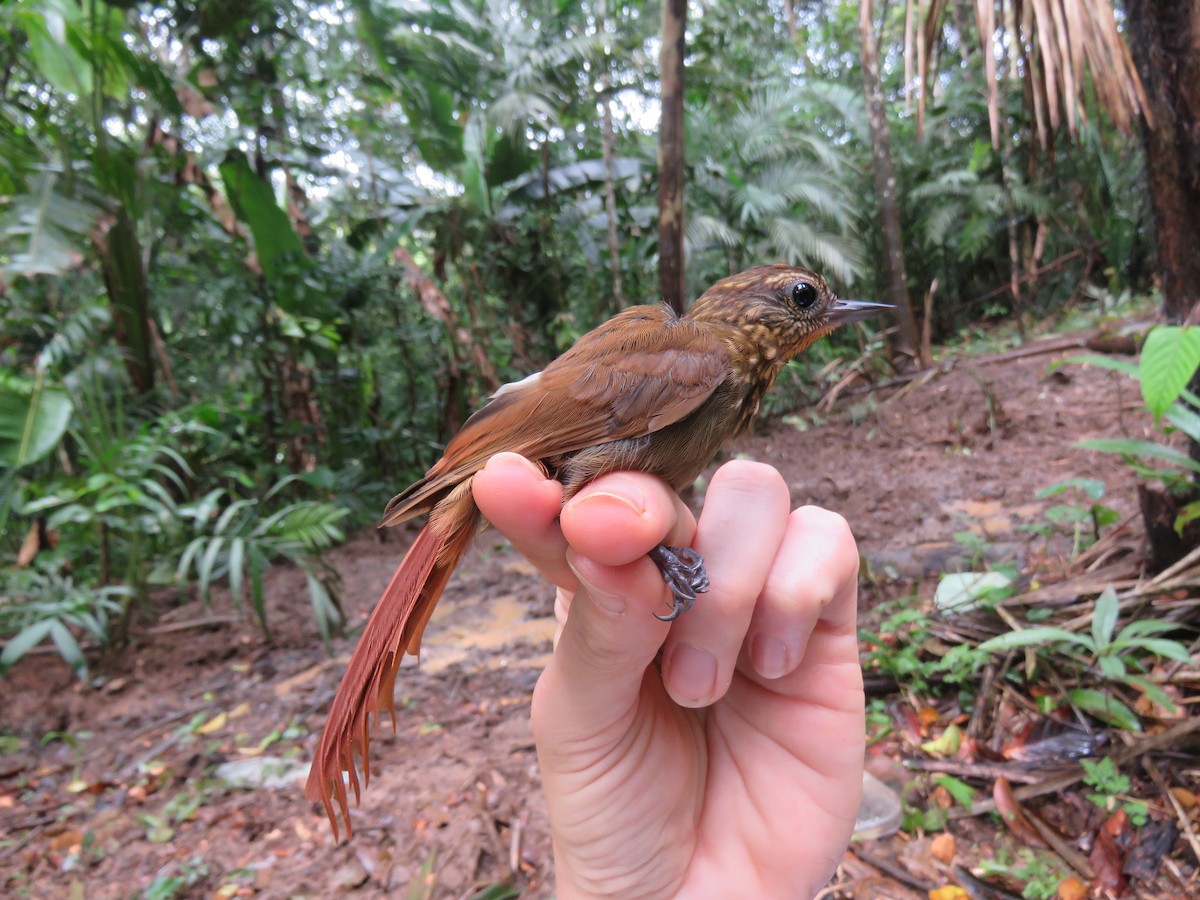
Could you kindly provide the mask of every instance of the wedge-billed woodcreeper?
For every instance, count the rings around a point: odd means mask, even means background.
[[[535,461],[564,485],[564,502],[591,480],[612,471],[631,470],[655,474],[677,490],[693,482],[724,442],[748,429],[762,398],[790,359],[838,325],[870,317],[888,305],[838,299],[821,276],[805,268],[775,264],[756,267],[717,282],[681,317],[666,305],[630,307],[589,333],[539,373],[500,388],[487,405],[471,416],[426,475],[390,501],[381,524],[393,525],[427,512],[431,515],[381,597],[359,641],[335,697],[306,786],[307,797],[323,803],[336,833],[335,798],[349,829],[347,779],[357,798],[360,790],[354,755],[361,755],[364,787],[370,777],[368,754],[372,713],[394,712],[393,688],[403,654],[418,654],[422,633],[449,577],[482,522],[472,495],[472,478],[496,452],[512,451]],[[687,548],[657,548],[650,555],[662,572],[674,603],[668,621],[687,608],[708,585],[701,558]]]

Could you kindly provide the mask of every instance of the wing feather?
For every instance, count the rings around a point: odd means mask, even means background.
[[[687,417],[703,404],[727,375],[727,352],[723,335],[709,323],[703,327],[686,318],[678,318],[665,306],[631,307],[588,334],[536,376],[503,387],[487,405],[471,416],[424,478],[390,501],[382,524],[393,524],[427,511],[447,490],[479,470],[494,453],[512,451],[534,460],[553,458],[599,444],[652,433]]]

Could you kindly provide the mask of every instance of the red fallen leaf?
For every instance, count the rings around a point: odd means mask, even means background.
[[[1128,843],[1130,830],[1127,815],[1123,809],[1117,809],[1099,829],[1089,860],[1095,873],[1092,883],[1093,890],[1099,892],[1108,891],[1117,896],[1121,895],[1127,889],[1127,883],[1122,873],[1125,855],[1121,845]]]
[[[993,790],[993,797],[999,814],[1014,836],[1030,847],[1045,848],[1045,843],[1036,829],[1029,821],[1012,791],[1011,785],[1006,778],[1001,777],[996,780]]]
[[[899,731],[910,744],[919,744],[923,738],[923,727],[915,712],[907,707],[900,707],[895,710],[895,719]]]
[[[974,762],[979,758],[980,746],[974,738],[964,735],[961,740],[959,746],[958,751],[955,758],[961,762]]]
[[[1020,730],[1014,734],[1013,738],[1003,744],[1000,751],[1002,756],[1006,759],[1019,752],[1026,744],[1033,729],[1033,723],[1026,723]]]

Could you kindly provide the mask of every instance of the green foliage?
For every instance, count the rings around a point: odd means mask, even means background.
[[[1178,641],[1159,636],[1176,628],[1175,624],[1157,619],[1135,619],[1117,632],[1120,609],[1119,597],[1110,585],[1096,600],[1090,634],[1083,634],[1052,626],[1038,626],[1007,632],[985,642],[978,648],[981,652],[998,653],[1027,648],[1054,654],[1058,663],[1083,668],[1094,678],[1126,684],[1147,694],[1170,710],[1175,707],[1165,693],[1140,675],[1146,671],[1143,660],[1149,657],[1164,658],[1189,663],[1190,657],[1187,648]],[[1078,707],[1118,727],[1130,730],[1140,730],[1139,718],[1122,702],[1109,694],[1086,688],[1075,688],[1067,696]]]
[[[107,640],[109,620],[121,613],[132,592],[124,586],[109,586],[97,588],[76,584],[72,578],[58,573],[33,570],[18,570],[6,578],[5,598],[0,598],[0,634],[10,635],[0,654],[0,675],[48,637],[60,656],[81,677],[86,677],[87,665],[84,653],[72,629],[76,629],[102,644]]]
[[[266,278],[281,285],[290,273],[289,267],[302,266],[307,262],[301,242],[286,214],[276,203],[272,187],[253,173],[244,155],[238,151],[231,151],[219,168],[231,204],[239,219],[248,225],[253,236],[256,255]],[[275,292],[282,307],[289,312],[306,311],[308,305],[301,296],[295,296],[284,290]]]
[[[230,499],[226,490],[218,488],[178,510],[179,517],[192,521],[196,534],[183,549],[176,570],[176,578],[182,590],[194,572],[203,600],[208,603],[214,582],[227,577],[235,605],[242,605],[245,585],[249,581],[252,605],[265,632],[268,626],[262,576],[272,559],[285,559],[304,570],[314,616],[322,637],[327,641],[343,618],[332,587],[337,575],[320,561],[320,553],[345,539],[338,524],[349,511],[332,503],[304,501],[290,503],[268,515],[265,511],[295,478],[289,475],[272,486],[260,499]]]
[[[1110,756],[1098,760],[1084,759],[1080,761],[1085,772],[1084,783],[1093,791],[1086,797],[1096,806],[1110,813],[1119,807],[1125,811],[1131,823],[1137,827],[1144,825],[1148,817],[1148,806],[1144,801],[1123,799],[1121,795],[1127,794],[1131,786],[1130,779],[1119,771]]]
[[[53,451],[65,433],[73,413],[73,405],[68,395],[60,389],[46,385],[43,373],[39,371],[32,384],[10,377],[0,370],[0,467],[19,469],[39,461]]]
[[[1188,498],[1194,498],[1194,486],[1200,475],[1200,464],[1188,454],[1168,444],[1172,436],[1181,432],[1193,444],[1200,441],[1200,399],[1187,388],[1200,362],[1200,329],[1189,328],[1157,327],[1147,336],[1138,365],[1105,357],[1086,356],[1069,358],[1067,362],[1095,365],[1124,373],[1139,382],[1148,409],[1154,413],[1159,439],[1154,441],[1124,438],[1099,438],[1077,442],[1081,448],[1119,454],[1138,477],[1160,481],[1174,494]],[[1181,535],[1188,522],[1200,517],[1200,501],[1192,499],[1179,510],[1174,526]],[[1167,468],[1158,467],[1155,461],[1165,461],[1171,465]]]
[[[1138,373],[1145,403],[1157,420],[1174,405],[1200,365],[1200,328],[1171,326],[1159,326],[1149,331],[1142,348]]]
[[[911,834],[920,834],[939,831],[945,828],[949,818],[947,809],[933,803],[923,807],[915,799],[926,783],[922,778],[907,783],[901,793],[902,818],[900,826],[902,830]],[[956,803],[966,808],[970,808],[974,800],[976,791],[960,779],[947,775],[936,775],[931,780],[933,784],[946,790]]]
[[[0,218],[0,251],[7,250],[6,256],[0,256],[0,272],[9,275],[63,275],[79,262],[81,256],[79,246],[101,210],[95,200],[87,201],[61,192],[61,176],[53,171],[45,170],[29,183],[27,191],[10,197]]]
[[[141,900],[173,900],[173,898],[193,892],[210,874],[209,866],[202,857],[197,855],[179,865],[179,874],[160,874],[140,893]],[[145,818],[146,814],[139,816],[139,822],[147,830],[148,839],[156,826]]]
[[[880,622],[878,633],[860,629],[858,639],[870,648],[864,656],[864,663],[916,693],[929,692],[944,684],[956,685],[966,692],[972,692],[974,675],[987,658],[987,653],[975,646],[960,644],[951,648],[940,658],[929,658],[923,643],[929,635],[931,616],[920,609],[902,608]]]
[[[993,859],[980,860],[981,873],[986,876],[999,876],[1013,880],[1021,887],[1021,896],[1027,900],[1050,900],[1058,895],[1059,886],[1070,874],[1058,856],[1049,852],[1020,849],[1015,861],[1007,848],[1000,848]]]
[[[698,135],[688,159],[694,159],[692,201],[699,209],[688,219],[687,236],[690,246],[707,281],[719,271],[740,268],[754,260],[775,259],[804,262],[823,270],[837,282],[847,286],[860,277],[864,267],[863,251],[849,228],[858,213],[839,174],[842,163],[831,141],[818,131],[802,127],[805,119],[814,115],[821,99],[793,85],[768,83],[728,109],[718,100],[693,112],[688,132]],[[715,266],[703,256],[713,256],[721,262]]]
[[[1067,493],[1080,497],[1080,502],[1052,505],[1044,511],[1046,523],[1033,523],[1022,526],[1024,530],[1033,531],[1047,537],[1059,530],[1066,530],[1071,536],[1072,542],[1071,557],[1076,556],[1082,550],[1099,540],[1102,529],[1119,521],[1121,516],[1116,510],[1098,502],[1104,497],[1106,486],[1101,480],[1084,478],[1072,478],[1041,489],[1034,495],[1038,499],[1045,499]]]

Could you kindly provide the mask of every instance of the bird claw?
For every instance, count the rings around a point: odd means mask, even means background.
[[[660,545],[650,551],[649,556],[659,569],[673,596],[673,610],[665,615],[653,614],[661,621],[673,621],[682,613],[690,609],[699,593],[707,591],[709,587],[709,580],[705,570],[703,557],[691,548],[677,548]]]

